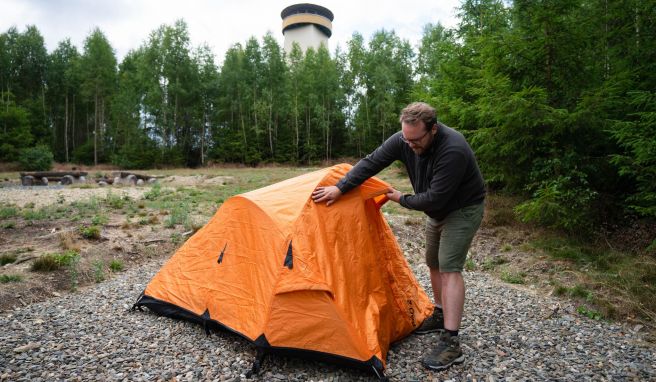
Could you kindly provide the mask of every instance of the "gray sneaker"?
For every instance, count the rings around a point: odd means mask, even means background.
[[[438,345],[427,353],[422,360],[422,364],[429,369],[441,371],[446,369],[455,364],[459,364],[463,363],[465,358],[460,346],[459,340],[457,336],[453,337],[447,332],[440,333],[440,337]]]
[[[420,334],[426,334],[430,333],[437,332],[444,329],[444,318],[442,310],[435,308],[432,315],[426,318],[418,328],[413,333]]]

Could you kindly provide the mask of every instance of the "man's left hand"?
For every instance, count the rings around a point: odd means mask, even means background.
[[[399,203],[401,198],[402,194],[401,192],[391,187],[389,187],[387,192],[386,195],[388,199],[397,203]]]

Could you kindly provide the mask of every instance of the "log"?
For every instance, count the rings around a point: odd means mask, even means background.
[[[58,179],[64,176],[69,175],[76,177],[85,176],[89,174],[87,172],[79,171],[73,171],[69,172],[65,171],[38,171],[34,172],[20,172],[21,177],[26,176],[32,176],[36,178],[46,177],[52,180],[56,178]]]

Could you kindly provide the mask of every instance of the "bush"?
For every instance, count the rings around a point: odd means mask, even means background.
[[[52,163],[54,158],[52,153],[48,147],[44,145],[38,145],[38,146],[21,150],[19,160],[22,169],[28,171],[49,171],[52,167]]]

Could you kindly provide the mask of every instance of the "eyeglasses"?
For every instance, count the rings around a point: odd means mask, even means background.
[[[427,134],[431,132],[431,130],[427,130],[420,138],[412,139],[406,139],[402,134],[400,138],[403,142],[404,142],[408,144],[419,145],[421,144],[421,142]]]

